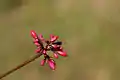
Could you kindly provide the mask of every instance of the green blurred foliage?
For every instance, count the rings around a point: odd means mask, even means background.
[[[69,57],[65,58],[60,57],[60,59],[56,60],[57,66],[57,70],[52,72],[46,64],[43,68],[39,64],[41,58],[38,59],[30,64],[19,70],[4,78],[6,80],[62,80],[116,80],[120,80],[120,35],[119,37],[120,31],[120,4],[118,0],[109,0],[111,1],[103,0],[49,0],[1,0],[0,3],[0,64],[0,74],[1,74],[7,71],[26,60],[30,58],[28,57],[34,56],[34,52],[35,46],[32,42],[32,39],[30,35],[30,29],[36,30],[37,33],[42,33],[47,39],[49,36],[49,34],[55,34],[60,36],[60,38],[64,43],[63,47],[67,50]]]

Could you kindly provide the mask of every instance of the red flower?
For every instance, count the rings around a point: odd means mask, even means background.
[[[45,66],[43,65],[47,62],[49,66],[52,70],[55,70],[56,68],[56,64],[54,60],[48,55],[47,51],[52,51],[53,52],[53,56],[56,58],[58,58],[58,54],[59,55],[66,57],[67,55],[67,54],[63,49],[61,45],[62,45],[62,42],[57,40],[59,37],[52,34],[50,36],[50,40],[46,40],[44,39],[42,34],[38,34],[40,35],[38,36],[35,31],[31,30],[31,36],[32,36],[34,40],[33,39],[34,44],[38,47],[37,48],[35,51],[37,54],[42,53],[43,56],[44,54],[44,58],[45,59],[41,60],[40,64],[42,65],[40,66]]]
[[[54,60],[49,58],[47,59],[45,59],[41,60],[40,65],[43,66],[44,66],[45,63],[48,63],[49,67],[53,70],[57,69],[56,68],[56,64]]]
[[[43,35],[41,34],[39,34],[39,39],[43,41],[44,41]]]
[[[44,65],[46,61],[44,58],[43,61],[42,59],[40,65],[43,66],[44,66]]]
[[[37,35],[35,31],[33,30],[31,30],[31,35],[35,40],[37,37]]]
[[[53,54],[55,58],[58,58],[58,54],[56,53]]]
[[[49,67],[53,70],[57,69],[56,68],[56,64],[54,60],[50,59],[48,59],[48,61]]]
[[[50,41],[53,42],[57,40],[58,38],[58,36],[55,36],[51,34],[50,37]]]
[[[62,56],[66,57],[67,55],[65,51],[57,51],[58,54]]]
[[[38,47],[35,51],[36,53],[40,53],[41,49],[39,48]]]

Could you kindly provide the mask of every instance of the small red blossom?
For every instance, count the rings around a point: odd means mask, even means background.
[[[37,39],[37,35],[35,31],[31,30],[31,36],[35,39]]]
[[[56,53],[55,53],[52,55],[56,58],[58,58],[58,54]]]
[[[53,42],[57,40],[58,38],[59,37],[52,34],[50,36],[50,41]]]
[[[46,60],[45,59],[41,60],[41,61],[40,65],[43,66],[44,66]]]
[[[50,59],[48,59],[48,61],[49,67],[53,70],[57,69],[56,68],[56,64],[54,60]]]
[[[39,34],[39,39],[43,41],[44,41],[43,35],[41,34]]]
[[[39,48],[38,47],[35,51],[35,53],[40,53],[41,49]]]
[[[31,35],[33,38],[33,42],[37,47],[37,49],[35,51],[37,54],[42,53],[43,56],[44,54],[44,58],[45,59],[41,60],[40,65],[43,66],[44,66],[45,63],[48,63],[49,67],[53,70],[57,69],[56,68],[56,64],[55,61],[51,58],[47,52],[48,51],[52,51],[53,53],[54,58],[56,58],[57,60],[59,54],[60,55],[66,57],[67,55],[67,53],[63,50],[62,43],[61,41],[58,41],[59,36],[58,36],[51,34],[50,36],[50,40],[46,40],[44,39],[42,34],[37,35],[35,31],[33,30],[31,30]]]

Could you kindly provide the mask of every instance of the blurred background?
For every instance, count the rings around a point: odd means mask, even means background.
[[[31,57],[35,55],[34,51],[36,47],[32,42],[32,38],[30,35],[30,30],[34,30],[38,33],[42,33],[45,38],[49,38],[49,34],[59,35],[61,40],[64,42],[64,48],[68,53],[69,57],[60,57],[56,60],[57,66],[56,72],[49,69],[48,64],[43,67],[40,66],[40,60],[43,58],[40,58],[19,70],[11,74],[2,80],[120,80],[120,0],[0,0],[0,74],[1,74],[20,64]]]

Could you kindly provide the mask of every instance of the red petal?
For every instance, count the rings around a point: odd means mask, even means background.
[[[58,36],[55,36],[51,34],[50,37],[50,41],[53,42],[58,39]]]
[[[45,50],[44,49],[42,53],[45,54],[46,54],[47,51]]]
[[[56,49],[60,46],[59,45],[55,45],[55,44],[51,46]]]
[[[67,53],[64,51],[57,51],[58,54],[65,57],[67,56]]]
[[[50,59],[48,61],[49,67],[53,70],[57,69],[56,68],[56,64],[54,60]]]
[[[40,65],[43,66],[44,66],[46,60],[41,60]]]
[[[63,48],[64,47],[60,46],[60,50],[63,50]]]
[[[40,40],[44,41],[43,35],[41,34],[39,34],[39,36]]]
[[[32,42],[37,43],[38,43],[38,39],[36,39]]]
[[[57,58],[58,58],[58,54],[57,53],[53,53],[54,57]]]
[[[37,43],[33,43],[37,46],[40,46],[40,44],[36,42]]]
[[[37,37],[37,35],[35,31],[33,30],[31,30],[31,35],[35,40]]]
[[[54,44],[54,45],[51,46],[55,49],[53,50],[59,51],[63,51],[63,48],[59,45]]]
[[[39,48],[35,50],[36,53],[40,53],[40,49]]]

